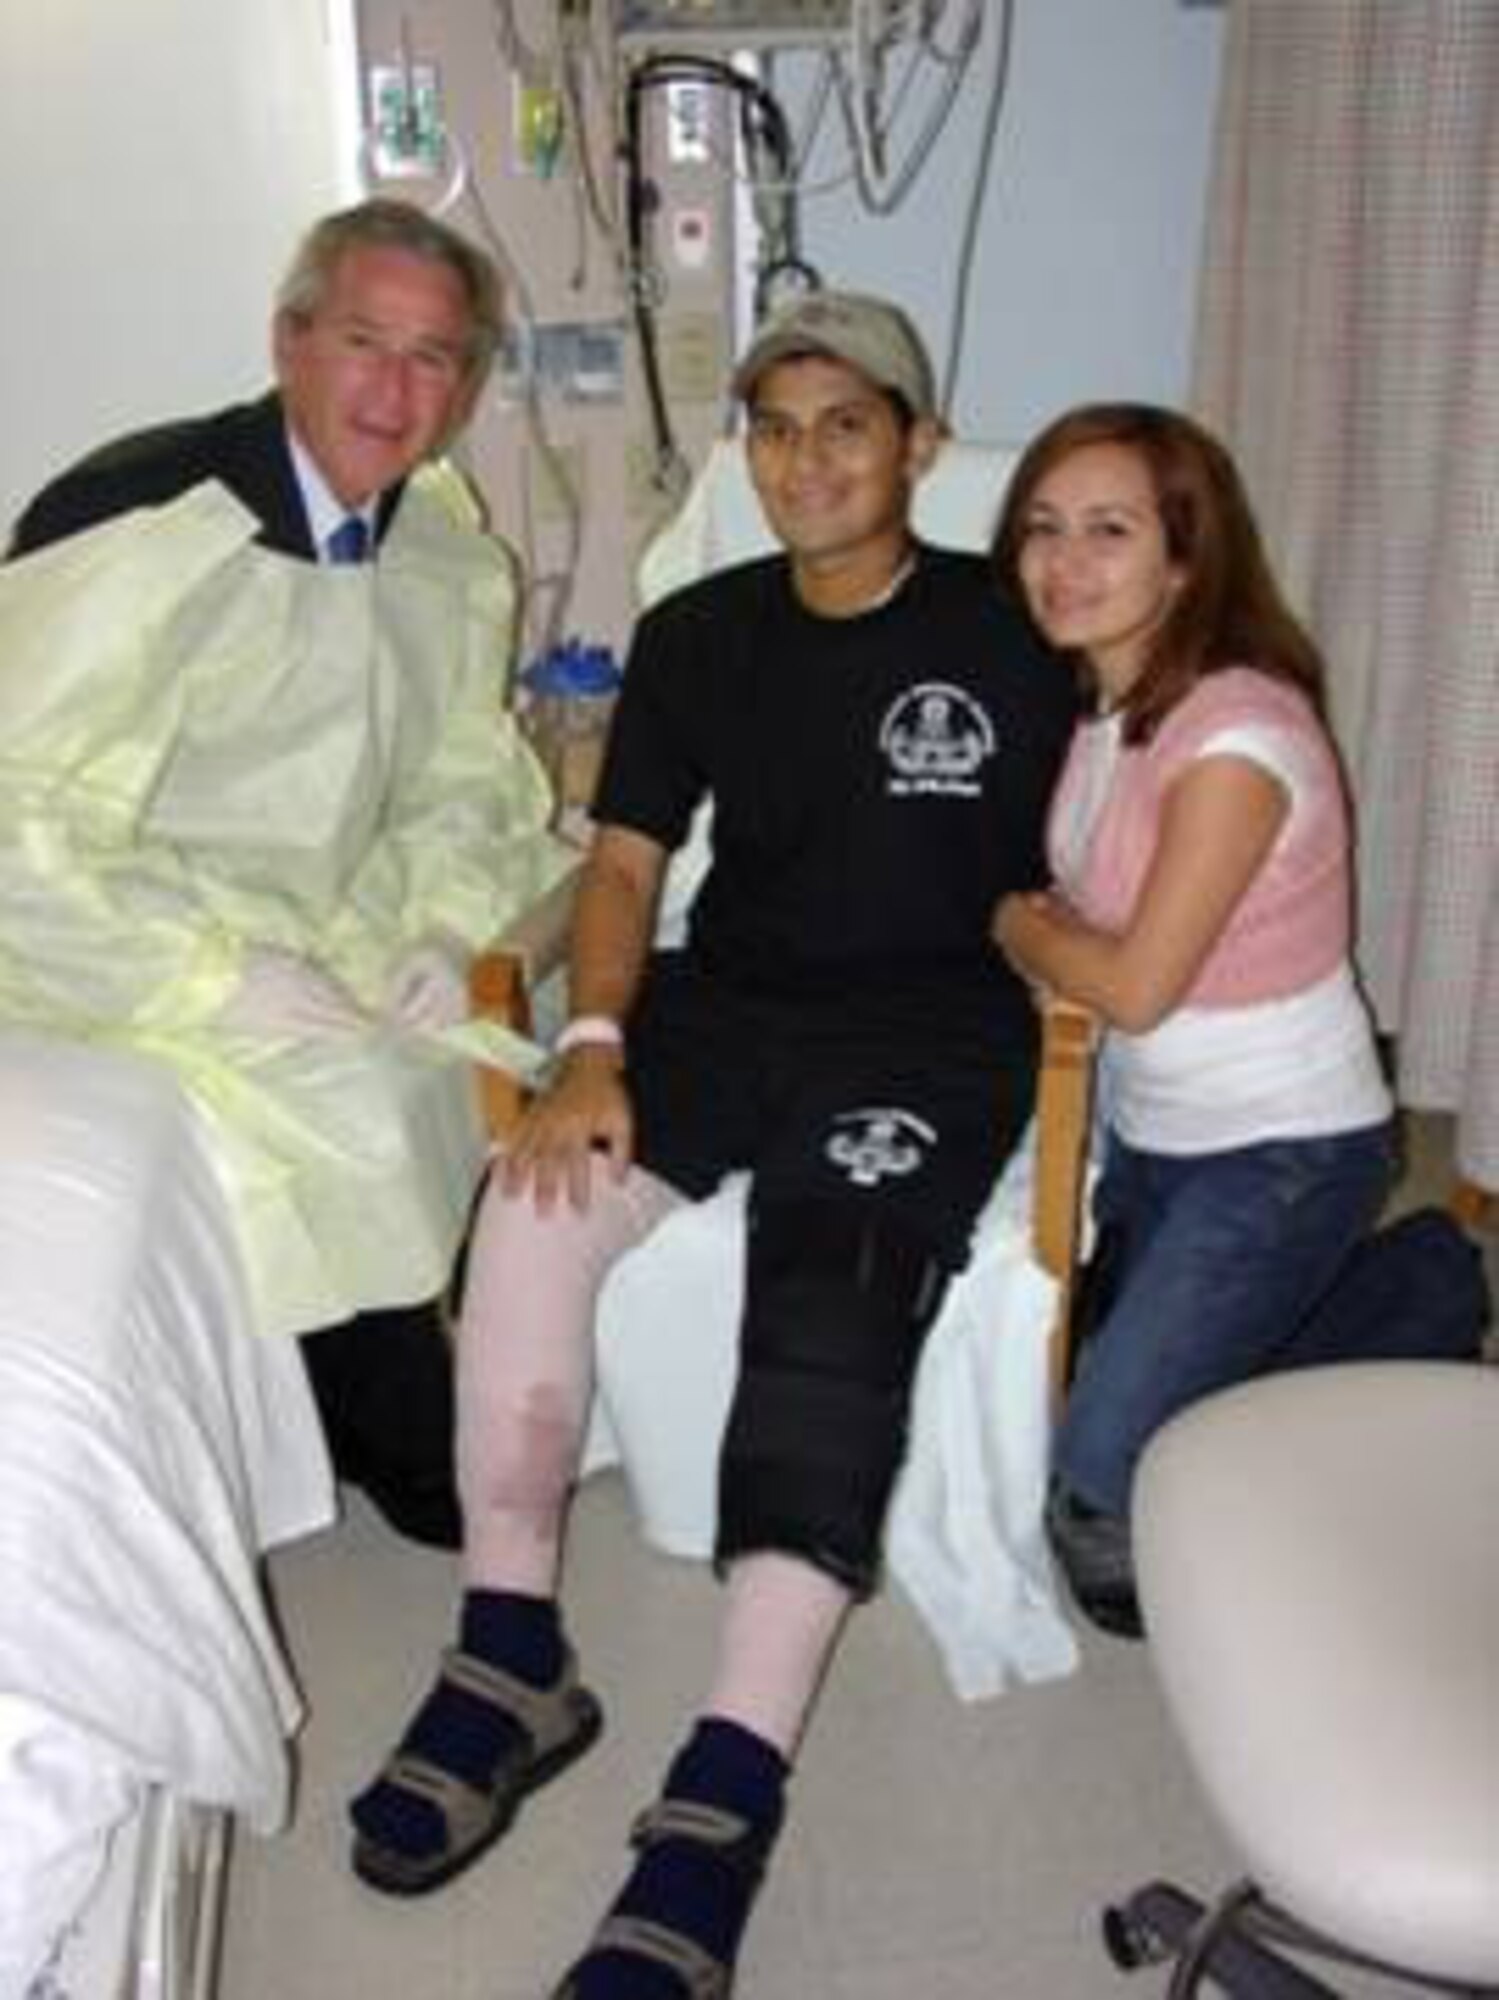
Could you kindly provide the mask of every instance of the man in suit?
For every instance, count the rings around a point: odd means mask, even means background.
[[[143,509],[141,535],[104,566],[116,580],[158,548],[158,567],[214,538],[243,543],[202,557],[202,575],[141,642],[156,664],[180,645],[187,715],[171,738],[147,735],[142,754],[159,777],[142,797],[128,850],[110,856],[109,897],[123,880],[136,901],[99,918],[99,895],[73,897],[67,922],[95,925],[87,943],[122,970],[114,992],[82,995],[60,966],[50,1006],[36,1011],[48,974],[46,938],[26,992],[0,996],[0,1019],[137,1041],[145,1018],[216,1122],[250,1229],[248,1259],[263,1328],[299,1333],[338,1473],[363,1486],[400,1533],[443,1546],[458,1542],[449,1351],[437,1299],[480,1166],[453,1062],[441,1075],[430,1045],[466,1014],[469,952],[556,873],[543,780],[499,710],[499,678],[510,640],[511,579],[501,551],[464,518],[456,480],[418,471],[458,433],[477,400],[500,331],[498,282],[489,260],[455,232],[405,204],[377,199],[320,221],[307,236],[279,293],[272,331],[276,389],[258,401],[113,441],[49,483],[20,516],[10,554],[25,557]],[[127,985],[144,896],[160,957]],[[329,1066],[342,1065],[362,1119],[343,1134]],[[97,639],[99,687],[132,691],[104,656],[116,639],[112,613]],[[207,935],[219,953],[218,989],[201,967]],[[26,751],[44,771],[55,748],[42,734]]]

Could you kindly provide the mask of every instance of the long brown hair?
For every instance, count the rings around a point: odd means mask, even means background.
[[[1185,579],[1148,650],[1145,667],[1123,701],[1125,741],[1147,742],[1165,716],[1203,676],[1233,666],[1246,666],[1299,687],[1320,716],[1324,714],[1325,667],[1318,649],[1285,604],[1265,553],[1243,485],[1230,455],[1206,430],[1182,413],[1151,405],[1115,402],[1077,407],[1055,420],[1027,446],[1010,481],[991,552],[1002,586],[1023,604],[1019,562],[1033,495],[1044,476],[1082,447],[1111,443],[1138,452],[1150,477],[1169,555]]]

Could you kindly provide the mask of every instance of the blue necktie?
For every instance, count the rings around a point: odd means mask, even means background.
[[[330,563],[338,565],[363,563],[367,559],[369,546],[369,532],[365,520],[356,514],[346,517],[329,536],[326,543],[326,553]]]

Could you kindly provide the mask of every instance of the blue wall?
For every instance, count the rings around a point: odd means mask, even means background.
[[[1178,0],[1015,0],[1009,91],[993,155],[971,288],[967,336],[954,406],[955,427],[963,435],[1017,441],[1070,402],[1114,394],[1164,401],[1183,399],[1188,383],[1197,267],[1225,13]],[[987,0],[984,36],[957,107],[931,162],[893,217],[872,219],[849,192],[811,201],[805,209],[805,248],[831,281],[892,293],[913,309],[943,369],[961,230],[993,62],[999,0]]]

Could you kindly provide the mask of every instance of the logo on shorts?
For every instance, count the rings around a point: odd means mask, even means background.
[[[996,751],[993,725],[983,708],[966,690],[951,684],[929,682],[910,689],[887,712],[878,739],[891,769],[887,787],[891,796],[941,795],[969,797],[979,794],[981,766]]]
[[[826,1149],[828,1159],[857,1187],[875,1187],[884,1178],[908,1175],[923,1165],[927,1149],[936,1142],[936,1130],[908,1112],[898,1108],[876,1107],[840,1114]]]

